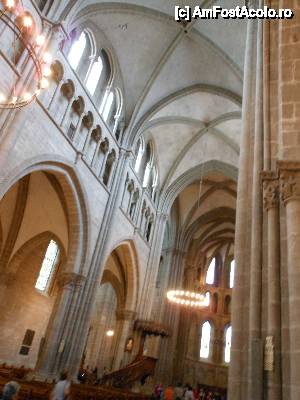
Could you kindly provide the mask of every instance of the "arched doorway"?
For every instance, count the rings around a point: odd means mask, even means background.
[[[136,311],[138,291],[138,273],[137,262],[134,245],[130,240],[122,243],[113,250],[109,256],[106,262],[101,282],[97,286],[89,334],[84,355],[84,366],[91,370],[97,368],[99,374],[117,369],[131,361],[133,349],[133,327]],[[132,346],[125,346],[129,340]]]
[[[51,363],[45,348],[49,345],[49,327],[53,322],[60,309],[56,303],[61,296],[61,292],[63,277],[68,273],[79,272],[82,262],[83,248],[79,245],[82,228],[73,195],[74,191],[68,184],[62,173],[39,170],[29,173],[13,183],[1,199],[0,204],[0,218],[2,229],[2,240],[0,260],[0,297],[2,305],[0,312],[2,333],[0,339],[0,361],[16,366],[24,366],[33,370],[44,352],[50,369]],[[53,343],[57,348],[59,343],[52,338],[51,342],[53,358],[56,354],[53,350]],[[56,325],[57,333],[61,327]],[[75,225],[80,228],[73,229]]]

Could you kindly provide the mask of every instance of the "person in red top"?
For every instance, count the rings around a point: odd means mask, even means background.
[[[170,385],[165,389],[164,396],[164,400],[174,400],[174,390],[172,386]]]
[[[195,400],[199,400],[200,398],[200,386],[201,385],[197,384],[197,388],[195,389],[194,390],[194,398]]]

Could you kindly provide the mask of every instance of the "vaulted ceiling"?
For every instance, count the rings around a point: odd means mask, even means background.
[[[246,31],[246,20],[198,20],[185,24],[174,21],[174,10],[176,5],[200,6],[206,9],[216,4],[230,9],[243,4],[242,0],[206,0],[202,1],[192,0],[93,0],[69,1],[59,2],[52,17],[65,20],[67,29],[87,23],[95,27],[95,34],[99,31],[106,39],[117,61],[122,80],[125,111],[126,135],[126,145],[131,147],[141,134],[154,141],[161,190],[165,190],[188,171],[210,160],[219,161],[237,168],[238,164],[241,126],[241,115],[244,55]],[[224,204],[232,202],[231,185],[227,182],[228,191],[217,190],[210,199],[219,208],[224,198]],[[192,186],[182,192],[179,201],[192,222],[197,213],[191,214],[196,199],[190,200],[190,206],[188,210],[188,193]],[[234,200],[230,207],[235,207]],[[223,222],[226,229],[228,222]],[[201,236],[200,231],[194,235]]]

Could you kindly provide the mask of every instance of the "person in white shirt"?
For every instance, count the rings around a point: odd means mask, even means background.
[[[194,396],[193,391],[191,386],[188,386],[187,391],[186,389],[184,400],[194,400]]]
[[[70,394],[70,388],[71,384],[68,380],[68,373],[66,372],[62,372],[60,376],[60,379],[56,384],[52,392],[51,396],[51,400],[67,400]]]

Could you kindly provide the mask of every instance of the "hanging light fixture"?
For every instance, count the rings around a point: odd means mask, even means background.
[[[197,308],[198,307],[205,307],[209,306],[209,297],[201,293],[197,293],[188,291],[180,290],[171,290],[167,292],[167,297],[169,301],[183,306],[188,306]]]
[[[210,296],[206,294],[192,292],[188,290],[180,289],[170,290],[167,293],[167,297],[170,302],[183,306],[194,307],[194,308],[201,307],[208,307],[210,303]],[[201,167],[199,185],[199,189],[197,203],[197,208],[200,208],[200,201],[202,192],[204,173],[204,162]],[[206,142],[203,150],[203,154],[206,154]]]
[[[23,47],[23,51],[27,51],[28,57],[28,62],[32,61],[32,66],[34,69],[34,78],[31,79],[25,76],[19,75],[12,83],[6,93],[0,92],[0,109],[19,109],[33,102],[38,96],[42,89],[46,89],[49,85],[48,79],[51,74],[50,64],[52,59],[51,55],[43,49],[46,40],[44,35],[37,33],[35,39],[27,33],[34,27],[34,22],[31,16],[27,14],[17,5],[15,0],[6,0],[4,3],[4,8],[0,10],[0,20],[13,34],[13,60],[16,61],[16,44],[20,43]]]

